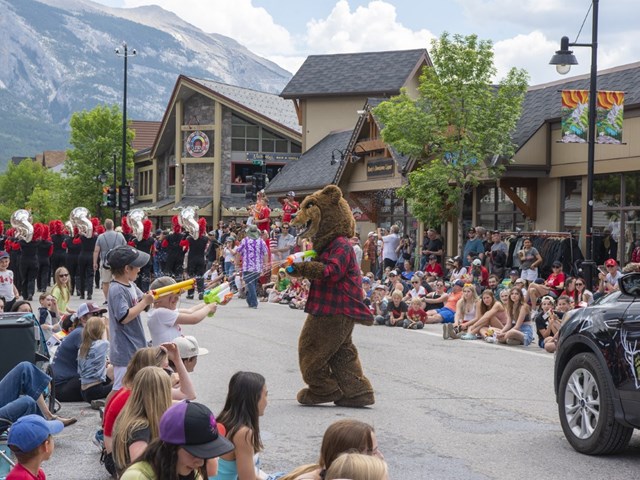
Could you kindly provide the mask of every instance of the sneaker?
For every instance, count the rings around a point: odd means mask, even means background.
[[[497,339],[493,336],[487,336],[486,338],[485,336],[485,341],[488,343],[497,343]]]
[[[442,328],[443,330],[443,339],[449,339],[450,335],[450,330],[449,328],[450,324],[443,324]]]
[[[88,300],[92,300],[92,295],[87,295],[86,299]]]
[[[104,447],[104,434],[103,429],[98,429],[100,430],[97,430],[93,438],[92,439],[92,443],[98,447],[101,451]]]
[[[103,399],[95,399],[97,400],[93,400],[90,402],[92,410],[99,410],[105,406],[105,400]]]
[[[460,337],[459,331],[458,328],[453,326],[453,324],[448,324],[449,326],[449,335],[450,339],[459,339]]]

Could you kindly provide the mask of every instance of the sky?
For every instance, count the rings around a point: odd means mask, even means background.
[[[431,40],[446,32],[463,35],[476,34],[483,40],[491,40],[494,45],[494,63],[497,69],[496,81],[502,79],[511,67],[524,68],[530,75],[530,86],[563,79],[548,62],[560,45],[560,38],[567,35],[571,42],[592,44],[591,0],[250,0],[93,0],[106,5],[125,8],[154,4],[172,12],[206,32],[229,36],[256,53],[295,73],[308,55],[430,48]],[[640,61],[640,29],[636,26],[640,15],[640,0],[606,0],[599,3],[598,30],[598,70],[605,69]],[[587,47],[573,47],[579,65],[573,67],[569,76],[590,73],[591,49]]]

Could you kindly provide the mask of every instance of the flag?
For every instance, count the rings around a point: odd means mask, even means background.
[[[620,91],[599,91],[597,97],[597,105],[596,130],[597,132],[596,143],[605,144],[622,144],[622,139],[624,104],[624,92]]]
[[[563,90],[561,94],[562,100],[561,118],[562,140],[563,143],[583,143],[587,142],[588,136],[588,102],[589,94],[587,90]]]

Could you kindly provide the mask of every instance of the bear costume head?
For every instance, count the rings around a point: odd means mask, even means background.
[[[353,237],[355,233],[355,222],[352,212],[339,187],[331,184],[305,198],[291,224],[297,228],[299,237],[307,238],[313,242],[313,249],[321,253],[327,245],[334,239],[340,236]]]

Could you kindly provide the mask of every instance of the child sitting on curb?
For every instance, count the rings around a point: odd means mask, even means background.
[[[407,317],[403,323],[403,328],[407,329],[423,329],[426,316],[426,311],[422,307],[422,301],[420,297],[416,297],[411,300],[411,302],[407,312]]]

